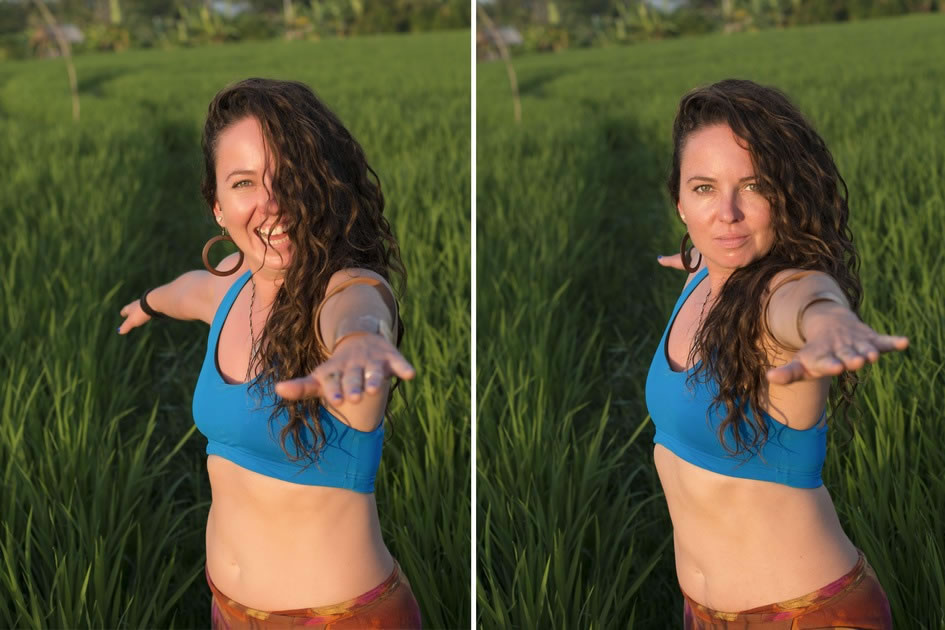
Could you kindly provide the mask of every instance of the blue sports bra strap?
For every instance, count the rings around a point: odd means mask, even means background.
[[[677,302],[670,320],[672,322],[677,312],[695,289],[700,282],[704,279],[708,272],[707,266],[702,269],[702,270],[695,274],[695,275],[682,292]]]
[[[249,279],[252,271],[248,270],[245,273],[235,280],[228,290],[220,304],[215,314],[210,334],[212,336],[218,333],[238,294]]]

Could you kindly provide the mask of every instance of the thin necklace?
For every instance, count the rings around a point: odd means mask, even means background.
[[[704,322],[704,313],[706,305],[708,300],[711,295],[711,287],[704,301],[702,309],[700,313],[699,328],[701,328]]]
[[[252,290],[251,301],[249,315],[249,320],[251,340],[251,352],[248,364],[246,380],[250,381],[250,375],[253,363],[253,359],[258,351],[257,344],[253,330],[253,312],[255,296],[255,281],[251,274]]]
[[[708,300],[711,295],[711,286],[710,289],[704,301],[701,313],[700,314],[700,326],[704,318],[704,313],[706,305]]]

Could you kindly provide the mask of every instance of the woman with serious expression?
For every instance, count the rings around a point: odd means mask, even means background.
[[[761,192],[749,151],[726,124],[719,124],[706,127],[691,134],[686,142],[681,159],[681,184],[677,208],[695,247],[705,257],[712,288],[712,295],[718,295],[725,280],[735,269],[746,265],[770,251],[774,241],[770,204]]]

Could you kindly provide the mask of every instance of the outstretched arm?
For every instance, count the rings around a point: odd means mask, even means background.
[[[199,320],[211,325],[216,307],[213,286],[214,276],[205,270],[194,270],[183,274],[170,283],[153,288],[147,295],[147,302],[151,309],[174,319],[183,320]],[[125,305],[119,314],[126,318],[118,328],[118,334],[125,334],[134,328],[148,322],[152,318],[141,309],[140,298]],[[239,257],[237,252],[226,257],[218,263],[216,269],[231,269]],[[236,273],[242,273],[248,268],[245,262]]]
[[[906,350],[910,341],[904,336],[881,335],[859,319],[851,309],[841,289],[834,279],[822,272],[809,272],[806,276],[782,285],[771,296],[765,313],[769,329],[777,342],[786,347],[797,350],[793,358],[787,365],[767,371],[767,377],[770,382],[785,385],[796,381],[837,375],[846,370],[854,371],[878,360],[881,353]],[[782,283],[791,273],[782,271],[774,280]]]
[[[371,418],[379,418],[384,408],[390,377],[413,379],[415,369],[397,350],[393,331],[397,329],[396,312],[393,294],[386,282],[376,273],[362,269],[347,269],[334,274],[328,285],[326,296],[353,278],[367,278],[375,281],[376,287],[369,284],[352,284],[326,299],[320,314],[319,327],[329,358],[307,376],[277,383],[275,393],[289,400],[320,396],[325,405],[349,418],[354,426],[371,426]]]

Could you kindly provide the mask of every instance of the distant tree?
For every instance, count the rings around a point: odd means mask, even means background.
[[[49,9],[43,0],[33,0],[43,19],[46,24],[51,30],[59,47],[60,53],[65,61],[72,99],[72,113],[74,121],[78,121],[80,116],[80,104],[77,83],[77,78],[72,60],[71,47],[68,40],[63,33],[58,22]]]

